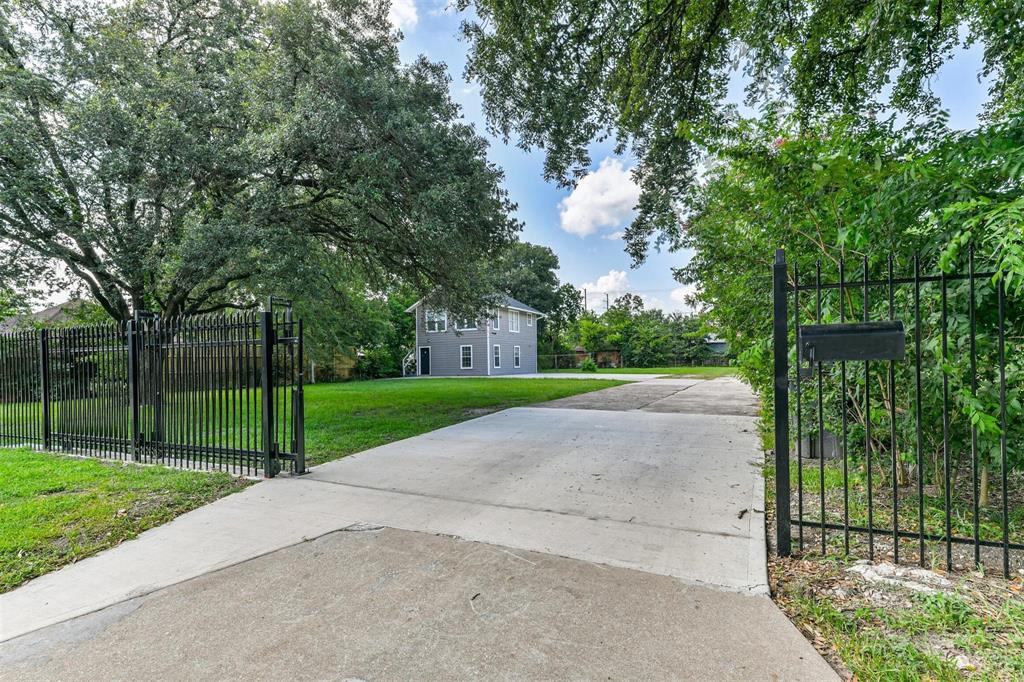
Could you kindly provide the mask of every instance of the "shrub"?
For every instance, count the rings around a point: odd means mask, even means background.
[[[586,372],[597,372],[598,367],[596,363],[593,359],[589,357],[582,361],[579,367],[581,371]]]

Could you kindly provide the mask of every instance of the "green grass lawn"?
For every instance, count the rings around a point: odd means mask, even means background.
[[[505,408],[531,404],[611,387],[625,382],[595,379],[489,379],[485,378],[443,379],[425,379],[343,383],[308,386],[306,390],[306,437],[307,461],[311,466],[383,444],[406,438]]]
[[[28,580],[106,549],[164,522],[251,484],[222,473],[189,472],[154,466],[125,465],[20,449],[0,450],[0,592],[8,591]],[[505,408],[540,402],[619,385],[618,381],[575,379],[490,379],[482,378],[360,382],[308,386],[306,394],[306,444],[310,466],[366,449],[419,434]]]
[[[20,449],[0,451],[0,593],[9,590],[28,580],[132,538],[147,529],[162,524],[180,514],[247,486],[249,482],[221,473],[189,472],[154,466],[125,465]]]
[[[710,378],[733,375],[736,369],[732,367],[656,367],[652,368],[599,368],[597,372],[603,374],[658,374],[683,375]],[[583,373],[578,369],[564,369],[562,370],[542,370],[546,373]]]

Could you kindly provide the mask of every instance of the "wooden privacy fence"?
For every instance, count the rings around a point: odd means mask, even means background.
[[[297,473],[305,472],[302,322],[293,320],[290,307],[256,313],[212,314],[162,319],[142,312],[130,322],[0,333],[0,446],[40,448],[177,467],[224,470],[235,474],[273,476],[283,469]]]

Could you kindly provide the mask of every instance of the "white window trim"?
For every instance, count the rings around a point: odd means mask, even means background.
[[[500,310],[496,311],[491,321],[491,326],[494,331],[500,331]]]
[[[460,346],[460,369],[465,370],[472,370],[474,362],[473,355],[473,345],[468,344]],[[470,351],[469,358],[469,366],[465,366],[464,363],[465,356],[464,356],[463,352],[467,347]]]
[[[533,314],[531,313],[526,313],[527,325],[527,326],[532,327],[533,325]]]
[[[492,364],[495,369],[501,369],[501,348],[500,344],[494,344],[492,348]],[[496,353],[493,351],[497,351]]]
[[[442,333],[447,332],[448,326],[448,316],[447,312],[442,312],[430,310],[424,310],[424,328],[427,333]],[[435,323],[443,322],[443,328],[431,330],[428,325],[429,325],[428,315],[440,316],[435,319]]]
[[[521,347],[517,344],[513,349],[513,368],[521,368]]]
[[[520,333],[520,324],[521,324],[519,311],[514,310],[510,310],[508,316],[508,321],[509,331],[512,333]],[[513,326],[513,320],[515,323]]]
[[[476,320],[469,321],[472,326],[463,326],[459,323],[462,321],[457,320],[455,328],[459,331],[463,331],[478,330],[478,324]]]

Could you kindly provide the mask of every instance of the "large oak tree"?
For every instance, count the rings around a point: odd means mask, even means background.
[[[124,319],[140,308],[172,315],[249,304],[259,284],[307,276],[323,258],[336,258],[371,284],[392,285],[397,279],[460,301],[480,295],[474,285],[481,259],[511,242],[517,230],[498,170],[485,160],[486,144],[463,119],[449,97],[445,67],[421,59],[407,66],[400,63],[385,4],[353,0],[289,0],[271,3],[254,0],[137,0],[101,2],[70,0],[16,0],[0,5],[0,258],[9,261],[26,252],[65,267],[114,318]]]

